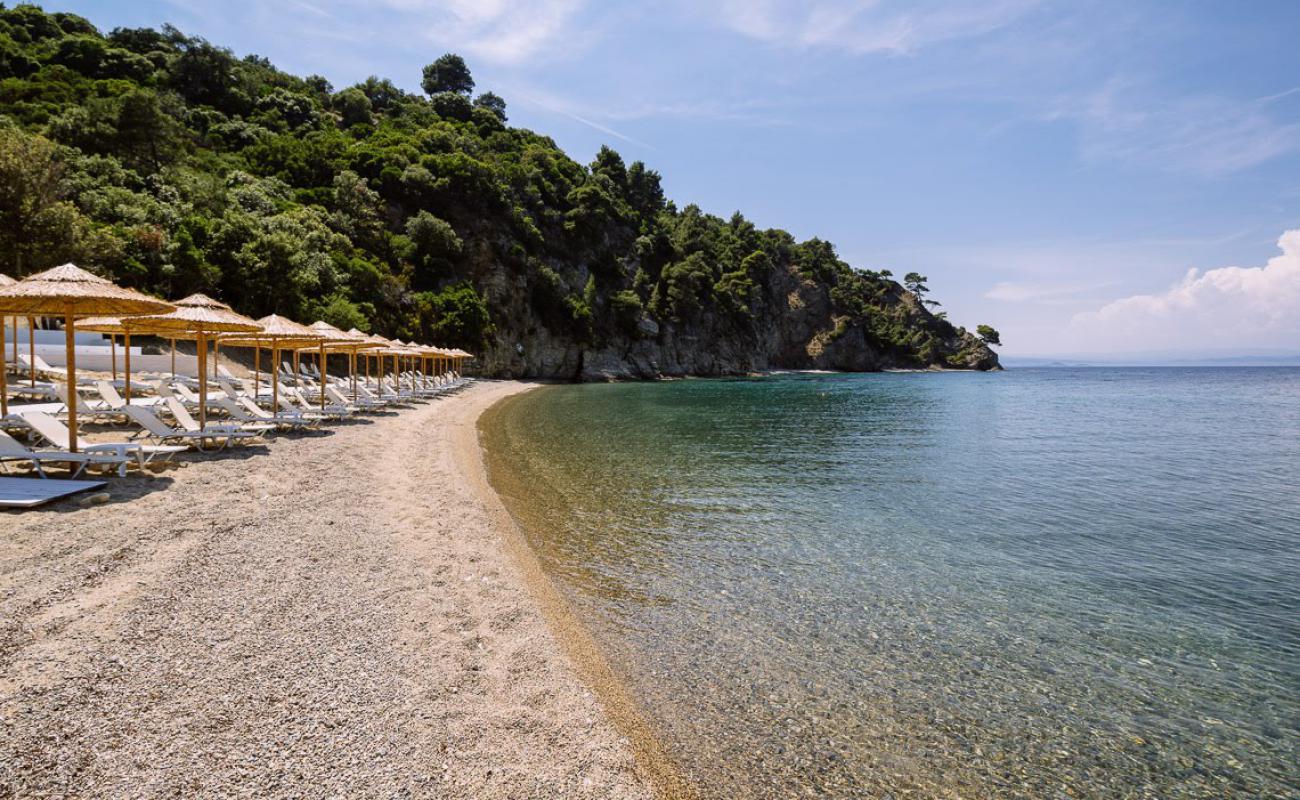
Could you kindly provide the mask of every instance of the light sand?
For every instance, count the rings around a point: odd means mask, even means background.
[[[480,383],[460,395],[313,435],[285,437],[219,457],[194,456],[186,469],[111,481],[112,502],[87,509],[68,501],[41,512],[0,514],[0,797],[87,796],[425,797],[454,798],[649,798],[655,756],[616,686],[601,685],[606,705],[582,681],[604,682],[598,652],[582,653],[583,640],[529,555],[484,477],[475,424],[482,410],[527,384]]]

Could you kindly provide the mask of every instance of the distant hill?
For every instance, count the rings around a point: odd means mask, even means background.
[[[256,317],[271,312],[474,350],[487,374],[588,379],[686,374],[717,375],[775,368],[879,369],[889,367],[997,368],[998,360],[983,339],[932,312],[923,275],[909,275],[904,288],[886,271],[854,270],[823,240],[796,241],[784,230],[759,230],[738,213],[726,220],[665,199],[658,173],[605,147],[586,167],[567,157],[548,137],[507,125],[507,102],[490,92],[473,95],[473,77],[459,57],[445,56],[424,70],[425,96],[412,95],[377,76],[338,91],[320,76],[290,76],[258,56],[237,57],[229,51],[174,29],[114,29],[106,35],[82,17],[22,5],[0,11],[0,260],[19,277],[69,259],[131,286],[171,297],[205,291]]]
[[[1279,352],[1275,354],[1265,354],[1219,355],[1209,354],[1198,356],[1159,354],[1150,354],[1127,356],[1111,355],[1056,357],[1020,357],[1010,356],[1003,359],[1007,367],[1051,367],[1128,366],[1134,367],[1147,366],[1191,367],[1198,366],[1240,367],[1263,366],[1300,366],[1300,353]]]

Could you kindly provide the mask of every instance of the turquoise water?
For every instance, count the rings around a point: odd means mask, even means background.
[[[509,401],[491,418],[486,437],[494,482],[520,517],[546,568],[591,625],[678,763],[712,797],[1300,797],[1300,369],[1026,369],[997,374],[793,375],[750,380],[549,387]]]

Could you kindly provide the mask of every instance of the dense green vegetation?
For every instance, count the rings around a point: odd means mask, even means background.
[[[764,319],[786,311],[777,279],[789,275],[830,296],[828,340],[858,328],[868,344],[901,364],[957,364],[982,344],[923,307],[924,277],[901,288],[887,273],[853,270],[822,240],[798,242],[782,230],[759,230],[738,213],[726,220],[665,200],[658,173],[605,147],[587,167],[570,159],[547,137],[507,125],[506,101],[488,91],[474,97],[471,70],[452,54],[425,67],[421,84],[428,96],[410,94],[378,76],[339,90],[320,76],[294,77],[256,55],[244,57],[174,29],[115,29],[105,35],[79,15],[0,5],[0,265],[19,276],[71,259],[127,285],[175,298],[197,290],[214,294],[251,316],[275,313],[477,350],[507,349],[521,336],[542,334],[577,347],[606,347],[688,329],[758,346]]]

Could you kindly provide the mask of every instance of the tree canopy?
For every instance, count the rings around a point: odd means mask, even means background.
[[[961,355],[965,333],[904,298],[887,271],[853,270],[825,240],[798,242],[785,231],[760,229],[737,213],[726,219],[666,199],[658,172],[605,146],[587,166],[568,157],[548,136],[506,125],[506,101],[489,90],[470,100],[475,83],[462,57],[447,53],[422,70],[423,97],[375,75],[340,89],[318,76],[294,77],[257,55],[244,56],[173,28],[116,28],[105,35],[83,18],[24,5],[0,9],[0,259],[19,276],[71,259],[129,286],[174,297],[199,290],[220,297],[253,317],[273,312],[473,350],[514,350],[516,340],[545,334],[574,346],[623,346],[676,332],[705,341],[732,341],[738,348],[763,346],[763,326],[799,307],[817,307],[839,332],[851,332],[900,363],[940,366]],[[921,296],[925,278],[913,273],[906,288]]]

